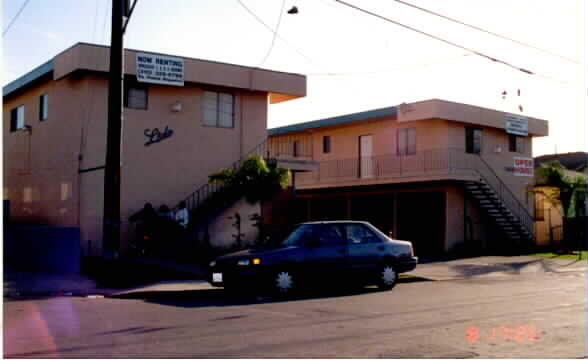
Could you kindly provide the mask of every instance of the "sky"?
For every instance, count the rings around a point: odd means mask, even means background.
[[[588,38],[588,0],[404,0],[410,3],[532,46],[526,46],[460,25],[418,10],[394,0],[345,0],[350,3],[403,24],[510,64],[513,68],[402,27],[362,13],[333,0],[173,0],[172,0],[139,0],[124,38],[126,48],[225,62],[307,75],[307,97],[270,106],[268,124],[270,128],[410,102],[436,98],[521,114],[517,105],[524,107],[522,114],[549,121],[549,136],[534,139],[533,156],[557,152],[588,151],[588,78],[587,74]],[[109,45],[111,0],[30,0],[7,32],[7,27],[26,0],[3,0],[2,79],[3,85],[23,75],[77,42]],[[299,9],[298,14],[286,14],[293,5]],[[536,74],[530,75],[514,68],[525,68]],[[259,22],[251,13],[266,24],[270,29]],[[506,100],[500,95],[507,90]],[[271,29],[277,29],[276,39]]]

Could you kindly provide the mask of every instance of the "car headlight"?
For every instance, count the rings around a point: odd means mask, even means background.
[[[253,265],[257,265],[261,264],[261,259],[259,258],[254,258],[252,261]]]
[[[250,260],[248,259],[242,259],[237,262],[237,266],[238,265],[246,266],[250,264]]]
[[[209,263],[209,267],[213,267],[216,266],[216,261],[212,260],[214,261],[212,261]]]

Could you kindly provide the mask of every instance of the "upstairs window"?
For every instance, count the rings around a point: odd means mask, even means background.
[[[524,153],[524,137],[511,134],[509,134],[509,151],[511,152]]]
[[[18,130],[25,128],[25,105],[21,105],[17,107],[11,110],[10,132],[14,132]]]
[[[466,153],[481,154],[482,138],[482,130],[478,128],[466,128]]]
[[[416,128],[404,128],[397,130],[397,155],[400,156],[408,155],[412,155],[416,154]]]
[[[203,124],[206,126],[224,128],[234,128],[234,95],[227,93],[208,91],[204,91],[203,98],[203,107],[204,111],[203,116]]]
[[[148,106],[148,88],[146,85],[140,84],[136,82],[125,81],[125,87],[124,106],[132,109],[147,110]]]
[[[40,121],[44,121],[48,119],[48,94],[44,94],[39,97],[39,119]]]
[[[300,156],[300,141],[298,140],[294,140],[293,143],[293,156],[296,157]]]
[[[323,153],[330,153],[331,151],[331,137],[329,136],[323,136]]]

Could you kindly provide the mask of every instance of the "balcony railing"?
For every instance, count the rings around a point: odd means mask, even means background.
[[[325,183],[355,181],[391,178],[397,178],[454,173],[474,174],[471,171],[476,169],[477,155],[464,153],[463,150],[451,149],[440,149],[417,152],[417,154],[400,156],[393,154],[388,154],[368,157],[321,161],[316,171],[299,174],[297,180],[299,185],[308,185]]]
[[[266,158],[273,159],[291,159],[312,160],[312,138],[309,136],[277,136],[275,137],[269,137],[267,141]]]
[[[474,181],[481,179],[490,186],[502,202],[529,232],[533,234],[533,218],[527,209],[500,178],[488,163],[479,155],[466,153],[461,149],[438,149],[418,152],[417,154],[399,156],[391,154],[360,158],[321,161],[316,171],[297,174],[297,185],[302,187],[315,185],[345,183],[357,184],[368,183],[374,180],[397,179],[441,175],[453,175],[472,176]]]

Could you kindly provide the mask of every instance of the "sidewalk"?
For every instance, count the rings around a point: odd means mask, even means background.
[[[56,274],[36,272],[20,272],[4,269],[4,299],[21,299],[29,297],[64,296],[90,296],[94,295],[107,296],[135,287],[171,280],[183,280],[187,281],[204,280],[206,275],[206,267],[196,264],[179,264],[169,261],[144,258],[131,259],[109,260],[96,259],[85,262],[82,266],[82,274]]]
[[[84,266],[84,274],[53,274],[4,271],[4,299],[22,299],[27,297],[48,296],[107,296],[123,293],[138,288],[153,290],[174,290],[199,289],[208,285],[204,282],[207,267],[196,264],[180,264],[164,260],[140,258],[136,259],[101,260],[97,263]],[[473,258],[419,264],[416,269],[405,275],[436,281],[465,279],[473,277],[488,277],[547,272],[561,273],[566,272],[585,272],[588,267],[588,262],[584,260],[542,258],[530,256],[486,256]]]
[[[543,258],[532,256],[485,256],[479,257],[448,261],[434,262],[417,265],[416,269],[408,273],[415,276],[437,281],[463,279],[474,277],[480,277],[513,275],[529,273],[552,272],[557,273],[575,271],[586,271],[588,267],[588,263],[586,259],[581,260],[552,258]]]

